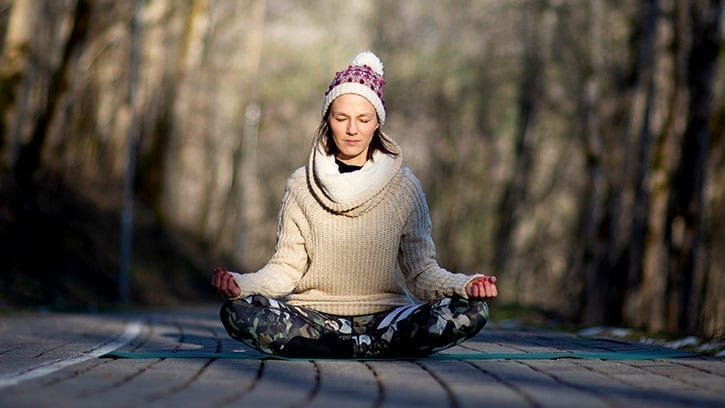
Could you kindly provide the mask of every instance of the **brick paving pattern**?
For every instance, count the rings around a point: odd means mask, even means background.
[[[467,342],[445,353],[449,356],[498,356],[502,358],[426,359],[407,361],[284,360],[255,358],[251,351],[226,336],[213,306],[190,309],[159,311],[118,315],[46,314],[7,315],[0,317],[0,407],[74,407],[183,406],[346,407],[580,407],[725,407],[725,360],[697,355],[627,359],[627,353],[660,353],[668,350],[614,339],[581,337],[573,334],[547,330],[497,327],[495,323]],[[619,356],[615,358],[546,358],[553,353],[578,353]],[[111,358],[99,356],[120,344],[119,351],[146,358]],[[175,352],[185,358],[168,358]],[[160,353],[156,359],[148,353]],[[240,354],[247,358],[229,358]]]

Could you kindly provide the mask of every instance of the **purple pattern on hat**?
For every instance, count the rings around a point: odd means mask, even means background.
[[[367,65],[350,65],[343,71],[337,71],[325,94],[326,96],[335,87],[344,83],[358,83],[369,87],[380,99],[383,105],[385,105],[383,98],[383,86],[385,83],[384,79],[370,67]]]

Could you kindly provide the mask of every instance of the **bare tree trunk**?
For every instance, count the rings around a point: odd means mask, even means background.
[[[670,176],[674,165],[677,161],[676,152],[686,124],[687,106],[687,86],[686,79],[687,39],[686,0],[679,0],[673,5],[672,20],[668,23],[672,26],[673,38],[671,46],[672,53],[667,55],[673,66],[671,96],[667,103],[667,117],[656,141],[654,155],[649,177],[650,201],[648,212],[647,235],[643,256],[642,271],[643,279],[642,283],[643,291],[637,294],[643,304],[654,304],[658,306],[658,310],[651,310],[650,315],[644,317],[647,327],[657,327],[660,331],[663,327],[665,308],[659,304],[669,305],[668,284],[664,274],[668,267],[668,245],[666,236],[667,206],[671,183]]]
[[[241,94],[246,96],[246,103],[242,105],[244,111],[239,113],[243,121],[241,128],[243,133],[238,140],[232,169],[233,179],[228,192],[222,220],[230,219],[223,224],[234,229],[220,228],[218,239],[223,240],[226,236],[234,237],[233,251],[236,263],[248,267],[252,266],[247,262],[250,249],[249,240],[250,231],[255,221],[260,219],[263,212],[259,188],[258,175],[256,169],[256,155],[259,123],[261,110],[257,100],[259,91],[257,84],[263,49],[263,34],[266,9],[266,0],[256,0],[251,6],[251,16],[252,22],[248,40],[243,51],[249,56],[246,60],[249,81],[244,84],[245,89],[241,89]],[[235,203],[237,208],[232,208]]]
[[[134,199],[135,195],[134,180],[136,172],[137,137],[138,131],[136,120],[136,91],[140,60],[140,8],[141,4],[139,0],[134,0],[130,26],[131,34],[131,49],[129,59],[129,79],[128,84],[127,107],[129,114],[129,120],[127,125],[126,156],[126,166],[123,189],[123,203],[121,211],[120,242],[119,276],[118,280],[119,300],[124,303],[129,303],[131,299],[130,286],[130,281],[132,253],[134,209]]]
[[[64,48],[59,66],[52,74],[48,89],[48,96],[32,131],[30,141],[21,147],[14,168],[15,177],[21,187],[27,187],[32,183],[33,177],[40,164],[41,154],[48,131],[49,126],[56,113],[56,107],[65,90],[68,80],[68,71],[76,50],[81,47],[87,34],[88,24],[91,14],[91,5],[85,0],[77,0],[73,21],[73,28]]]
[[[28,111],[28,97],[32,81],[29,79],[32,75],[30,59],[31,40],[34,33],[33,25],[28,22],[35,22],[38,8],[38,1],[27,1],[15,2],[10,6],[11,10],[6,33],[2,50],[2,58],[0,62],[0,86],[5,90],[0,96],[0,153],[8,167],[14,166],[21,143],[21,129]]]
[[[214,39],[215,17],[214,9],[219,6],[217,2],[211,4],[206,0],[193,0],[184,11],[183,20],[183,30],[179,33],[181,38],[176,59],[170,69],[170,77],[165,82],[168,95],[165,99],[171,110],[166,114],[170,119],[170,129],[159,137],[158,143],[165,146],[162,182],[164,188],[160,200],[169,224],[179,228],[197,231],[201,242],[208,242],[207,220],[210,212],[213,186],[216,184],[217,166],[210,166],[208,156],[215,153],[209,151],[209,144],[214,136],[213,122],[215,111],[211,106],[217,81],[211,80],[215,75],[207,73],[210,56],[214,54],[210,48]],[[177,167],[177,162],[190,153],[199,158],[181,168]],[[196,194],[189,194],[187,181],[191,176],[195,177]],[[176,7],[169,3],[165,12],[170,15]],[[198,167],[202,167],[206,170],[199,174]]]
[[[634,281],[640,281],[645,294],[645,303],[650,306],[650,317],[661,316],[664,307],[663,286],[652,276],[647,275],[647,271],[643,271],[643,263],[647,234],[647,219],[650,208],[650,191],[647,183],[650,170],[653,142],[652,116],[657,92],[655,81],[657,60],[656,55],[656,43],[659,9],[659,1],[648,1],[644,7],[648,7],[644,22],[644,35],[641,52],[641,64],[638,69],[642,77],[644,105],[640,107],[642,111],[634,114],[642,114],[635,157],[634,190],[634,197],[631,233],[629,239],[629,253],[628,276]],[[660,326],[661,322],[649,320],[656,326]]]
[[[601,119],[598,109],[600,98],[600,83],[602,72],[601,37],[603,5],[601,0],[594,0],[589,3],[590,9],[588,15],[590,20],[588,38],[588,65],[581,85],[578,108],[583,127],[581,134],[586,153],[587,182],[580,206],[579,220],[575,236],[581,237],[573,252],[573,259],[569,268],[571,281],[584,280],[584,286],[579,304],[584,306],[581,317],[586,324],[601,324],[608,320],[605,314],[607,302],[606,280],[599,265],[605,252],[598,233],[603,214],[603,204],[605,183],[603,171],[603,143],[600,128]]]
[[[261,109],[258,104],[252,102],[247,105],[244,114],[245,121],[242,140],[240,144],[240,154],[237,165],[238,169],[238,187],[231,189],[238,191],[238,197],[229,197],[239,204],[236,213],[237,223],[229,223],[237,229],[232,233],[235,238],[235,261],[242,265],[250,266],[247,261],[250,248],[248,237],[253,221],[260,218],[260,187],[257,181],[256,160],[259,125]]]
[[[636,28],[636,51],[632,71],[635,76],[633,83],[628,128],[625,143],[623,175],[615,184],[614,199],[614,207],[611,213],[611,231],[610,253],[606,263],[612,281],[626,281],[625,315],[632,316],[634,325],[642,325],[654,310],[661,310],[664,306],[662,297],[655,294],[642,296],[643,292],[662,292],[661,289],[654,289],[646,286],[646,280],[642,275],[642,262],[647,226],[647,212],[649,205],[649,198],[646,183],[652,147],[652,130],[650,126],[651,114],[654,104],[655,90],[654,77],[655,71],[659,0],[647,0],[640,4],[640,14]],[[632,161],[635,167],[631,177],[628,165],[630,150],[629,140],[637,140],[635,153]],[[626,211],[625,193],[629,185],[633,186],[633,198],[631,214]]]
[[[197,37],[199,51],[197,56],[199,65],[198,80],[203,90],[204,97],[200,101],[196,102],[201,104],[199,111],[203,112],[199,117],[200,127],[206,130],[206,134],[201,143],[203,145],[201,157],[204,164],[204,168],[208,169],[200,186],[202,193],[197,227],[205,241],[213,242],[219,232],[220,223],[214,222],[213,212],[218,205],[215,199],[215,190],[220,178],[220,168],[218,164],[220,149],[217,148],[215,126],[220,120],[217,106],[214,102],[219,92],[220,84],[214,79],[217,74],[216,67],[211,59],[206,57],[212,53],[219,34],[217,28],[221,17],[220,4],[214,1],[195,1],[189,15],[189,19],[195,22],[195,30],[188,30],[186,35],[190,37]],[[202,24],[201,20],[205,20],[206,24]]]
[[[511,176],[505,186],[498,207],[498,223],[494,237],[499,241],[494,262],[494,270],[499,271],[506,270],[508,259],[512,254],[512,239],[521,213],[525,207],[532,159],[531,144],[532,128],[535,121],[539,106],[542,87],[543,63],[541,52],[540,23],[543,5],[536,2],[524,11],[524,20],[521,26],[524,46],[523,64],[523,71],[520,75],[518,106],[518,122],[514,144],[514,165]],[[514,271],[507,271],[509,280],[518,281],[518,274]]]
[[[725,189],[709,187],[719,180],[725,180],[725,121],[714,121],[711,128],[711,139],[709,153],[707,208],[705,214],[706,235],[703,241],[705,262],[693,293],[696,297],[693,301],[694,308],[692,312],[697,325],[697,332],[704,338],[722,337],[725,332],[725,266],[725,252],[721,249],[725,247]],[[725,102],[721,99],[714,99],[713,117],[725,118]]]
[[[703,221],[703,198],[706,176],[710,130],[710,119],[712,112],[713,84],[719,48],[720,36],[719,32],[722,9],[720,0],[704,0],[690,3],[692,43],[689,59],[687,80],[690,90],[688,117],[687,125],[680,150],[681,154],[673,179],[673,186],[668,215],[668,234],[671,255],[669,266],[670,307],[668,311],[667,328],[672,331],[683,332],[693,329],[696,321],[691,311],[691,301],[693,286],[693,278],[703,266],[701,261],[703,238],[707,231]]]

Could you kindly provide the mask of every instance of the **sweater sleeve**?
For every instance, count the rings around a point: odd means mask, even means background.
[[[421,186],[417,179],[410,173],[410,177],[412,181],[410,190],[412,204],[406,220],[400,244],[398,262],[405,281],[406,289],[416,298],[422,301],[429,301],[445,296],[458,295],[467,299],[465,288],[466,284],[480,275],[469,275],[458,273],[453,273],[439,266],[436,259],[436,250],[431,234],[432,224],[426,199]]]
[[[292,192],[292,176],[287,184],[279,215],[275,252],[266,265],[256,272],[243,274],[233,273],[234,282],[242,289],[239,298],[257,294],[273,298],[278,298],[288,295],[296,287],[308,266],[308,257],[304,236],[302,232],[301,225],[305,220]]]

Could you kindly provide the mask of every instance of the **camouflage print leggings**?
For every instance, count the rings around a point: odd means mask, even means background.
[[[226,302],[220,312],[222,322],[230,336],[261,352],[287,357],[346,358],[391,358],[424,356],[456,345],[478,333],[488,320],[488,307],[484,301],[468,300],[458,296],[446,297],[427,303],[399,307],[389,311],[367,315],[346,317],[328,314],[293,305],[258,295]]]

